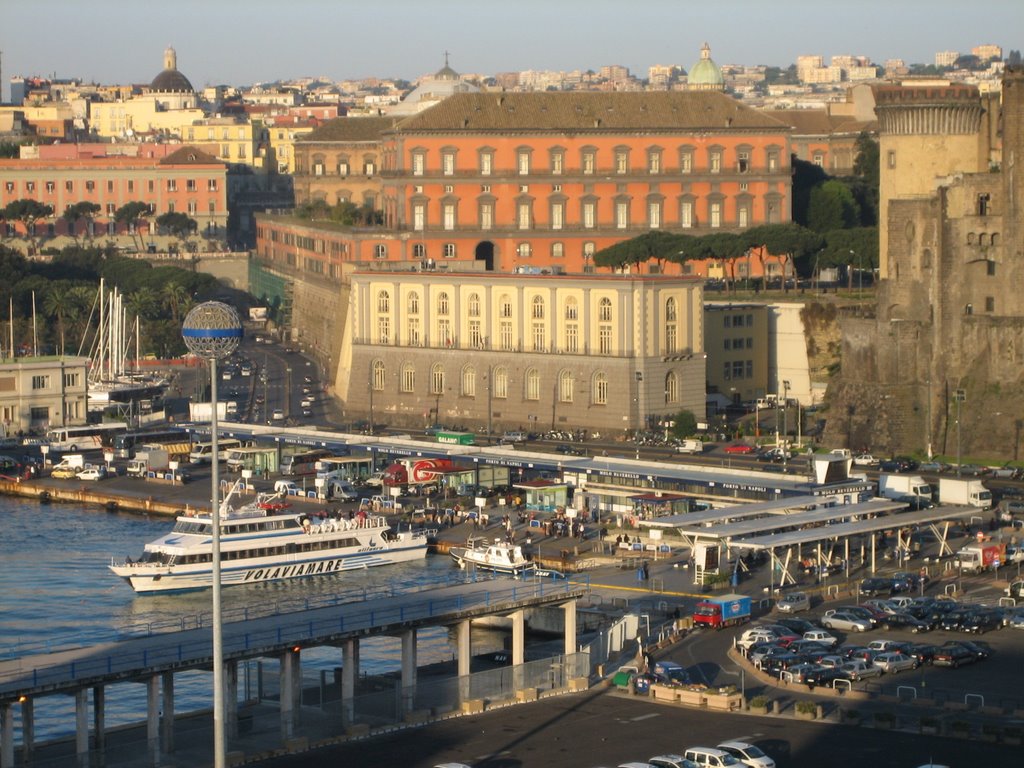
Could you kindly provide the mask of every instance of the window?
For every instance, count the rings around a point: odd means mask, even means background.
[[[977,196],[977,216],[987,216],[990,200],[990,195],[987,193],[982,193]]]
[[[456,205],[453,203],[445,203],[443,207],[443,228],[448,231],[454,230],[456,227]]]
[[[622,175],[629,173],[629,153],[628,149],[622,148],[615,149],[615,174]]]
[[[891,169],[896,167],[896,154],[894,150],[889,150],[887,154],[887,166]]]
[[[648,226],[652,229],[657,229],[661,227],[662,223],[662,205],[660,200],[652,200],[648,202]]]
[[[92,181],[86,181],[85,183],[86,191],[91,192],[95,190],[95,183]]]
[[[411,346],[420,346],[421,344],[420,321],[418,317],[409,317],[407,323],[408,344]]]
[[[647,169],[649,174],[655,175],[661,173],[662,163],[662,153],[660,149],[652,149],[648,151],[647,158]]]
[[[506,368],[502,367],[498,367],[493,370],[493,378],[492,397],[498,399],[506,399],[508,396],[508,373]]]
[[[434,364],[431,369],[430,393],[434,395],[440,395],[444,393],[445,385],[445,376],[443,367],[439,364]]]
[[[31,388],[34,390],[40,390],[49,389],[50,385],[50,375],[33,375],[31,381]]]
[[[564,258],[564,243],[560,242],[554,242],[551,246],[551,256],[554,258]]]
[[[566,300],[564,316],[566,320],[577,320],[579,316],[578,302],[575,297],[570,297]]]
[[[512,325],[510,321],[504,320],[499,322],[499,346],[501,351],[512,351],[514,346],[513,342]]]
[[[621,200],[616,202],[615,211],[615,225],[617,229],[627,229],[629,226],[629,202]]]
[[[462,369],[461,395],[465,397],[475,397],[476,393],[476,378],[475,367],[468,365]]]
[[[450,311],[449,297],[447,292],[441,292],[437,298],[437,313],[440,315],[448,315]]]
[[[665,331],[665,350],[666,354],[675,354],[678,350],[678,327],[676,323],[667,324]]]
[[[74,188],[74,182],[69,180],[65,182],[65,190],[68,192],[73,192]],[[11,186],[13,189],[13,184],[9,183]],[[11,191],[10,189],[7,191]]]
[[[750,168],[750,151],[746,149],[737,151],[737,169],[739,173],[743,174],[748,172]]]
[[[442,174],[446,176],[451,176],[455,174],[455,154],[453,150],[446,150],[442,152]]]
[[[453,342],[451,331],[451,324],[449,320],[444,318],[438,320],[437,327],[437,343],[441,346],[452,346]]]
[[[731,380],[732,366],[730,362],[727,361],[723,363],[723,378],[726,380]]]
[[[779,167],[779,159],[780,155],[778,150],[767,150],[767,165],[769,171],[776,171]]]
[[[546,330],[545,326],[542,322],[532,323],[532,351],[537,352],[541,352],[546,351]]]
[[[584,201],[582,204],[582,221],[584,229],[593,229],[596,225],[596,202],[590,201]]]
[[[677,404],[679,401],[679,381],[676,372],[671,371],[666,375],[665,384],[665,405]]]
[[[478,211],[481,230],[491,230],[494,225],[494,206],[492,202],[480,202]]]
[[[531,150],[523,148],[517,151],[517,173],[520,175],[529,175],[530,173]]]
[[[995,302],[994,297],[985,297],[985,311],[991,313],[995,312]]]
[[[612,353],[612,331],[610,325],[599,325],[598,338],[599,354],[608,355]]]
[[[426,205],[423,203],[414,203],[413,208],[413,229],[416,231],[422,231],[425,229],[426,217]]]
[[[480,175],[488,176],[493,173],[493,161],[494,157],[492,151],[481,151],[478,156],[478,166]]]
[[[9,193],[13,193],[14,189],[14,182],[10,181],[6,181],[8,182],[5,182],[5,190]]]
[[[415,176],[423,176],[425,171],[425,153],[421,150],[412,152],[412,174]]]
[[[577,323],[574,322],[565,324],[565,351],[571,353],[577,353],[579,350],[578,337],[579,339],[579,327]]]
[[[177,191],[177,183],[175,179],[168,179],[167,182],[167,191],[174,192],[172,191]]]
[[[593,403],[596,405],[607,405],[608,401],[608,394],[609,384],[607,375],[601,371],[594,375],[593,388]]]
[[[480,320],[474,319],[469,321],[469,338],[471,348],[478,349],[482,349],[484,346]]]
[[[825,165],[824,159],[824,154],[820,152],[814,152],[812,159],[812,163],[817,166],[822,167]]]
[[[387,248],[386,244],[381,243],[379,244],[375,244],[374,249],[374,258],[379,259],[383,259],[387,258]]]
[[[499,300],[499,316],[505,318],[510,318],[513,316],[511,299],[507,294],[503,294]]]
[[[559,401],[563,403],[572,403],[574,399],[574,379],[570,371],[561,371],[559,375],[558,383]]]
[[[481,306],[479,294],[474,292],[469,295],[468,300],[468,315],[471,317],[479,317],[481,312]]]
[[[65,388],[73,388],[79,386],[80,376],[76,373],[64,373],[64,384]]]
[[[379,360],[373,361],[372,370],[372,378],[371,376],[372,386],[374,391],[383,391],[385,385],[386,371],[384,363]]]
[[[411,393],[415,391],[415,367],[410,363],[405,363],[402,368],[401,379],[401,389],[403,393]]]
[[[382,290],[378,292],[377,299],[377,311],[380,313],[390,313],[390,296],[388,291]]]
[[[116,211],[116,207],[115,203],[109,202],[106,205],[106,216],[114,216]]]
[[[525,379],[525,399],[537,402],[540,398],[540,375],[536,368],[532,368],[527,371]]]
[[[208,191],[217,191],[218,185],[216,179],[209,179],[207,187]]]
[[[530,201],[520,201],[517,205],[517,228],[520,230],[527,230],[531,228],[532,220],[532,207]]]
[[[747,227],[750,223],[750,203],[747,201],[743,201],[738,204],[737,211],[737,222],[740,227]]]
[[[710,173],[716,174],[721,172],[722,160],[722,151],[717,149],[715,150],[709,150],[709,169]]]
[[[187,210],[189,215],[195,216],[197,213],[197,204],[195,200],[190,200],[187,204]]]
[[[680,206],[680,226],[683,228],[691,228],[694,226],[693,215],[693,202],[690,200],[682,200]]]
[[[996,272],[996,262],[990,260],[986,262],[987,274],[989,276],[995,276]]]
[[[194,192],[197,188],[195,179],[186,179],[186,191]]]
[[[47,181],[46,184],[46,191],[49,193],[53,193],[55,190],[55,183],[51,181]]]
[[[413,244],[412,254],[415,259],[421,259],[425,258],[426,254],[426,248],[424,244],[420,243]]]
[[[545,313],[545,307],[543,298],[539,296],[535,296],[532,300],[531,305],[531,317],[534,319],[544,319]]]
[[[709,212],[710,226],[713,228],[721,228],[721,220],[722,204],[719,202],[711,202],[709,205]]]
[[[531,256],[532,250],[530,243],[519,243],[517,246],[517,255],[521,258],[528,258]]]
[[[551,230],[561,230],[564,225],[564,218],[565,206],[564,202],[556,201],[551,204],[551,210],[550,214],[551,220]]]
[[[599,320],[603,322],[610,322],[612,319],[612,303],[610,299],[606,297],[602,297],[599,302]]]
[[[680,150],[679,160],[680,172],[684,174],[688,174],[692,173],[693,159],[693,149],[687,147]]]
[[[596,171],[596,150],[589,148],[581,150],[581,170],[584,175],[593,175]]]
[[[550,166],[550,171],[552,175],[562,175],[564,168],[564,150],[558,149],[552,149],[549,156]]]
[[[456,254],[456,244],[451,242],[443,244],[443,257],[448,259],[455,258]]]
[[[337,167],[338,175],[342,177],[347,177],[350,172],[350,168],[348,160],[340,160]]]

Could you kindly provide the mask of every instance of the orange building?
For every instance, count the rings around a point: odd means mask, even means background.
[[[194,147],[184,146],[164,157],[90,156],[73,159],[32,159],[0,160],[0,210],[14,200],[33,199],[54,207],[52,219],[39,223],[33,236],[55,237],[61,235],[96,234],[104,232],[110,235],[124,234],[125,228],[113,221],[117,209],[130,202],[148,203],[151,214],[149,221],[142,219],[138,232],[151,232],[155,225],[152,220],[161,214],[174,211],[187,214],[198,223],[198,233],[208,236],[223,235],[227,222],[226,164]],[[77,232],[70,232],[69,222],[61,217],[67,206],[85,201],[96,203],[101,207],[94,222],[79,221]],[[5,221],[8,236],[25,235],[22,223]]]
[[[262,258],[321,274],[336,273],[337,261],[421,261],[450,264],[476,262],[496,271],[536,270],[570,273],[593,272],[592,255],[600,249],[655,229],[700,234],[789,221],[791,209],[790,127],[719,92],[660,92],[476,93],[456,94],[384,132],[381,138],[381,195],[385,227],[357,230],[279,217],[259,217],[258,252]]]

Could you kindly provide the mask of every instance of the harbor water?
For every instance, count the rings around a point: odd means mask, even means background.
[[[99,644],[130,636],[210,625],[211,594],[208,590],[167,595],[139,595],[107,569],[112,558],[138,557],[145,543],[166,532],[173,523],[168,517],[106,512],[102,507],[87,508],[0,497],[0,658],[13,658],[43,653],[49,650]],[[294,611],[335,600],[362,599],[397,591],[451,583],[461,578],[449,557],[428,555],[425,561],[291,581],[238,586],[224,589],[222,601],[225,622],[247,615]],[[64,696],[41,697],[35,704],[36,739],[45,740],[74,734],[73,698]],[[124,683],[107,688],[107,727],[137,722],[145,718],[145,687],[137,683]],[[400,642],[399,638],[367,638],[360,643],[360,673],[373,675],[400,670]],[[185,712],[212,707],[212,674],[189,671],[175,676],[176,711]],[[417,654],[421,666],[454,658],[454,640],[445,628],[427,628],[418,633]],[[330,674],[342,663],[337,647],[302,651],[303,674],[307,686]],[[502,650],[503,633],[474,631],[474,654]],[[254,665],[239,670],[239,698],[244,700],[254,693]],[[267,661],[268,676],[276,677],[276,663]]]

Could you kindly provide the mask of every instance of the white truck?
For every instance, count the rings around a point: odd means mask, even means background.
[[[879,478],[879,496],[890,499],[898,499],[909,496],[922,497],[930,500],[932,496],[932,488],[920,475],[881,474]]]
[[[944,505],[954,505],[971,506],[985,510],[992,508],[992,494],[980,480],[971,478],[954,478],[940,477],[939,482],[939,502]]]
[[[141,451],[137,451],[135,457],[128,464],[125,475],[136,477],[145,477],[148,471],[165,472],[169,470],[170,455],[167,450],[151,448]]]
[[[698,454],[702,453],[704,449],[704,445],[701,440],[692,438],[682,439],[680,444],[676,448],[676,453],[693,454]]]

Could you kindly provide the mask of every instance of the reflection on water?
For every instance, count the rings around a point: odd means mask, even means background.
[[[210,591],[201,591],[170,595],[139,596],[106,568],[112,557],[136,556],[146,542],[168,531],[171,519],[63,505],[44,506],[32,501],[0,497],[0,518],[4,523],[0,540],[0,659],[24,656],[54,648],[104,642],[128,634],[210,624]],[[444,584],[460,576],[448,557],[428,556],[427,560],[307,579],[234,586],[223,591],[224,621],[244,619],[246,612],[292,611],[333,599],[358,600],[396,590]],[[38,698],[35,707],[37,739],[74,733],[73,699],[63,695]],[[110,727],[139,720],[145,712],[145,686],[138,684],[121,684],[107,689],[107,720]],[[376,636],[360,642],[361,673],[377,674],[400,669],[400,639]],[[210,673],[190,672],[175,675],[177,710],[183,712],[212,706]],[[453,659],[455,644],[445,628],[424,628],[418,633],[417,654],[420,665]],[[302,651],[302,671],[308,681],[340,665],[340,648],[321,648]],[[474,654],[502,648],[502,633],[474,631]],[[243,674],[240,669],[240,696],[245,697]]]

